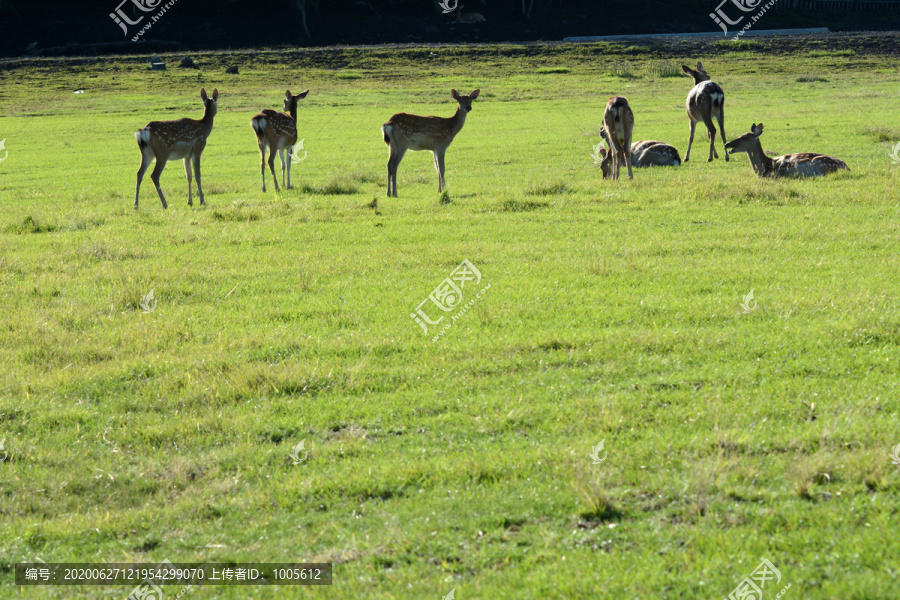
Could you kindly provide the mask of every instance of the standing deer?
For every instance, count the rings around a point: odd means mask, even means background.
[[[305,98],[309,90],[297,95],[292,95],[287,89],[283,107],[288,114],[269,109],[265,109],[251,119],[251,127],[255,131],[261,156],[261,170],[264,193],[266,189],[265,181],[266,149],[270,149],[268,164],[274,180],[276,191],[280,191],[274,169],[274,159],[277,150],[282,166],[282,186],[291,189],[290,177],[293,149],[298,137],[296,124],[297,120],[297,104],[299,99]],[[287,149],[287,162],[285,162],[284,149]]]
[[[694,85],[687,96],[686,103],[687,114],[690,120],[690,136],[688,149],[683,162],[688,162],[696,128],[697,121],[702,120],[707,128],[710,145],[709,162],[718,157],[714,145],[716,131],[713,121],[713,115],[717,118],[723,143],[727,142],[724,129],[724,93],[721,87],[710,79],[701,62],[698,61],[696,71],[685,65],[681,68],[693,79]],[[728,154],[725,152],[725,161],[729,160]]]
[[[426,117],[402,113],[395,114],[382,127],[383,139],[390,149],[390,155],[388,165],[388,196],[397,197],[397,188],[396,177],[398,168],[407,150],[419,151],[430,150],[433,154],[435,167],[439,176],[439,194],[446,184],[444,180],[445,166],[444,161],[446,150],[463,127],[467,115],[472,109],[472,103],[479,95],[481,89],[477,89],[467,96],[461,96],[454,88],[450,95],[459,103],[454,117],[446,118],[431,116]]]
[[[619,172],[623,158],[627,167],[629,179],[633,179],[632,168],[632,135],[634,123],[634,116],[626,98],[615,96],[608,100],[604,114],[601,132],[610,145],[610,154],[612,158],[612,169],[611,178],[618,180]]]
[[[191,163],[197,182],[201,205],[205,204],[201,184],[200,159],[213,125],[213,121],[217,111],[217,88],[213,91],[212,96],[207,96],[205,89],[201,89],[200,95],[204,105],[204,116],[199,120],[185,118],[169,121],[153,121],[134,134],[142,155],[141,165],[137,173],[136,194],[134,208],[138,208],[139,191],[143,177],[154,157],[157,163],[151,174],[151,179],[155,185],[164,209],[168,207],[160,185],[159,178],[169,159],[183,159],[187,176],[189,196],[188,205],[192,206],[191,171]]]
[[[730,153],[747,152],[753,170],[761,177],[809,177],[821,175],[837,171],[842,169],[849,170],[848,166],[842,161],[826,155],[815,153],[797,153],[784,155],[773,159],[766,156],[761,146],[759,139],[763,132],[763,124],[753,124],[750,132],[741,136],[725,145],[725,151]]]
[[[677,148],[659,141],[639,141],[631,144],[632,164],[633,168],[640,168],[654,166],[678,166],[682,163]],[[605,149],[599,148],[598,153],[601,159],[601,168],[604,180],[609,178],[612,159],[611,153]],[[609,143],[605,128],[601,128],[601,136]]]

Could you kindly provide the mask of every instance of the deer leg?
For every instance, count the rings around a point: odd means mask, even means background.
[[[278,153],[282,168],[282,186],[283,188],[287,187],[285,183],[286,179],[286,166],[284,153],[284,149],[282,148],[278,150]]]
[[[165,166],[167,159],[164,159],[157,157],[156,165],[151,174],[151,179],[155,185],[164,209],[168,207],[160,185],[160,176]]]
[[[192,181],[191,164],[191,160],[189,156],[184,159],[184,165],[187,177],[188,185],[189,198],[188,203],[189,206],[192,206]]]
[[[444,160],[445,156],[445,150],[437,150],[433,152],[435,166],[439,179],[439,193],[441,193],[445,186],[445,180],[444,176],[445,170],[445,164]]]
[[[196,153],[193,157],[193,162],[194,172],[198,187],[198,192],[200,199],[200,205],[206,205],[202,190],[201,181],[201,176],[200,165],[201,155]]]
[[[266,154],[266,144],[261,138],[258,143],[261,155],[261,165],[262,187],[262,191],[265,192],[266,191],[265,176]]]
[[[631,132],[626,130],[626,134],[624,137],[623,149],[623,153],[628,172],[628,176],[630,180],[633,180],[632,168],[632,164],[633,158],[631,152]]]
[[[276,192],[280,191],[277,180],[277,176],[274,170],[274,163],[275,155],[277,151],[274,147],[270,147],[269,152],[268,164],[274,180],[274,183],[276,188]]]
[[[293,158],[293,146],[287,148],[286,152],[287,154],[287,160],[286,164],[287,170],[287,181],[286,188],[291,190],[291,181],[290,177],[291,167]]]
[[[137,173],[137,178],[135,202],[134,207],[136,211],[138,208],[138,202],[140,186],[144,175],[149,166],[152,161],[152,155],[146,154],[142,152],[142,159],[141,164]]]
[[[683,162],[689,162],[690,153],[692,145],[694,139],[696,124],[697,122],[692,118],[690,118],[690,132],[689,143],[687,151]]]
[[[706,127],[708,132],[708,136],[710,143],[710,150],[709,155],[708,162],[712,161],[714,157],[718,158],[714,145],[716,134],[716,130],[712,120],[711,115],[706,114],[708,115],[704,115],[704,123]]]
[[[717,114],[717,118],[719,125],[719,132],[720,130],[723,145],[727,143],[726,137],[724,129],[724,107],[720,106]],[[730,161],[729,160],[728,152],[723,147],[724,157],[726,162]]]
[[[397,184],[397,173],[399,165],[406,151],[401,149],[392,147],[388,165],[388,195],[390,196],[392,188],[393,192],[393,197],[398,197]]]

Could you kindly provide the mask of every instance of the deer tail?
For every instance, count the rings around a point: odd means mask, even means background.
[[[266,121],[265,117],[261,116],[256,116],[251,121],[251,125],[255,132],[258,137],[262,137],[264,133],[266,125]]]
[[[390,144],[391,140],[390,136],[392,129],[392,125],[388,124],[384,124],[382,127],[383,138],[385,143]]]
[[[135,136],[137,143],[139,147],[142,151],[149,146],[150,132],[147,128],[135,131]]]

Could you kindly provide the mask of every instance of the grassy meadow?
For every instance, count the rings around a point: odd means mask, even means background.
[[[132,586],[15,587],[16,562],[332,562],[335,576],[330,587],[193,587],[182,598],[522,598],[724,598],[766,558],[782,575],[764,588],[764,598],[809,599],[889,599],[900,594],[900,470],[889,454],[900,441],[900,228],[898,168],[888,154],[900,137],[900,63],[886,55],[808,47],[792,53],[770,51],[760,42],[717,43],[698,57],[627,45],[497,46],[195,54],[202,69],[149,70],[149,57],[38,59],[7,64],[0,72],[0,136],[9,155],[0,164],[0,554],[0,598],[126,598]],[[699,60],[725,91],[725,128],[729,140],[764,122],[763,148],[771,154],[816,151],[843,159],[852,171],[813,180],[759,181],[744,154],[708,163],[705,130],[700,125],[689,164],[635,171],[635,180],[604,181],[591,156],[608,96],[626,95],[635,113],[634,140],[663,139],[685,153],[689,128],[683,105],[691,83],[678,66]],[[207,206],[188,207],[183,163],[170,161],[161,178],[170,209],[163,210],[147,172],[137,212],[133,195],[140,154],[132,133],[150,121],[201,116],[200,87],[219,90],[218,115],[201,163]],[[451,116],[451,88],[482,92],[447,155],[448,196],[440,197],[430,152],[409,152],[398,170],[399,199],[385,198],[387,150],[379,128],[395,112]],[[251,117],[262,108],[280,108],[285,89],[310,91],[297,116],[307,158],[293,168],[293,189],[263,193]],[[469,309],[436,339],[438,325],[425,332],[409,315],[467,258],[482,274],[461,291]]]

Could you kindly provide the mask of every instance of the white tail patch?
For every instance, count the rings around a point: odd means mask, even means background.
[[[263,135],[266,125],[266,120],[263,116],[252,121],[254,129],[258,137]]]

